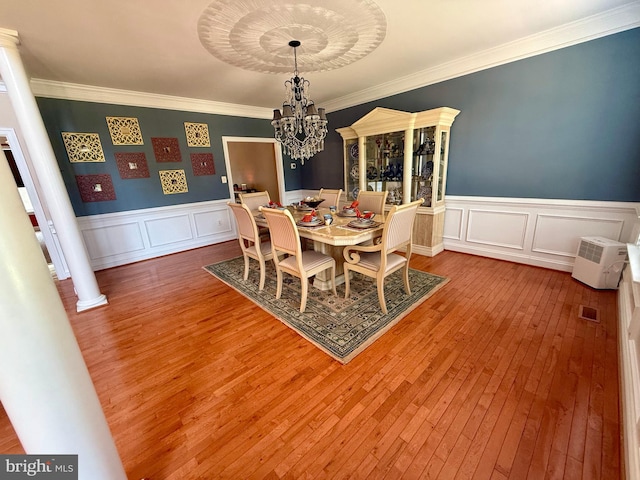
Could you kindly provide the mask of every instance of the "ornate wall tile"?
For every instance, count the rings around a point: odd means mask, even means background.
[[[124,179],[145,178],[150,177],[150,174],[145,153],[143,152],[115,152],[115,157],[120,175],[120,177]]]
[[[76,180],[80,193],[83,202],[94,202],[115,200],[116,196],[111,176],[108,174],[94,174],[90,175],[76,175]]]
[[[114,145],[143,145],[143,140],[141,130],[139,124],[138,119],[133,117],[106,117],[112,141]]]
[[[164,195],[188,192],[188,189],[185,172],[182,168],[178,170],[163,170],[159,171],[160,179],[163,191]]]
[[[196,123],[184,122],[187,141],[187,145],[190,147],[210,147],[210,140],[208,128],[207,124],[200,123]]]
[[[214,158],[212,153],[192,153],[190,154],[193,172],[195,176],[211,175],[215,175]]]
[[[178,140],[177,138],[156,138],[151,138],[155,157],[157,162],[182,162]]]
[[[105,159],[99,136],[99,134],[95,133],[61,132],[63,140],[70,162],[74,163],[85,162],[105,162]]]

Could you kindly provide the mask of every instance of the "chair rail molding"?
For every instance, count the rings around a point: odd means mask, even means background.
[[[453,196],[447,194],[444,231],[444,249],[565,271],[572,271],[575,257],[580,238],[584,236],[599,236],[622,242],[629,242],[640,211],[640,203],[544,199]]]

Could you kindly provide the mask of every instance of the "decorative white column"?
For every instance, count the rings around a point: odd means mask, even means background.
[[[94,387],[56,287],[21,201],[4,153],[0,150],[0,268],[0,400],[27,454],[78,454],[79,479],[88,480],[126,480],[126,476]]]
[[[76,310],[80,311],[106,304],[107,300],[106,296],[100,293],[96,278],[88,258],[88,254],[66,189],[45,127],[30,86],[17,46],[19,42],[17,32],[0,28],[0,72],[19,123],[37,176],[67,263],[78,299]]]

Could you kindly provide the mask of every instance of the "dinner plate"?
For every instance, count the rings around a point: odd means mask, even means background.
[[[354,220],[348,223],[347,226],[355,228],[361,228],[363,229],[375,227],[381,224],[372,220],[364,219],[366,220]]]
[[[337,213],[338,216],[345,217],[356,217],[357,215],[355,211],[351,212],[339,211]]]
[[[301,221],[301,220],[297,222],[297,225],[307,227],[311,227],[315,226],[324,225],[324,222],[321,220],[320,219],[310,222],[305,222]]]
[[[295,208],[298,211],[310,211],[314,210],[314,208],[307,206],[296,205]]]

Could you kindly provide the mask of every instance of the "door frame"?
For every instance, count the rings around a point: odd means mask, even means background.
[[[6,137],[12,154],[34,210],[34,214],[43,236],[45,244],[55,270],[56,275],[59,280],[63,280],[70,277],[70,273],[67,265],[51,219],[47,218],[44,207],[31,174],[31,169],[24,154],[16,133],[13,128],[0,127],[0,136]]]
[[[230,200],[233,201],[235,197],[233,187],[234,182],[232,176],[229,154],[228,143],[261,143],[272,144],[274,151],[274,161],[275,163],[279,197],[281,202],[285,203],[285,186],[283,164],[282,150],[279,142],[273,138],[243,137],[236,137],[222,136],[223,149]]]

